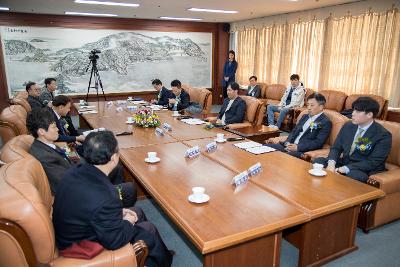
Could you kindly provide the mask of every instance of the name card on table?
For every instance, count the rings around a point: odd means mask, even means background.
[[[250,177],[248,171],[245,171],[239,174],[234,177],[233,178],[231,184],[232,184],[237,187],[241,185],[243,185],[247,183]]]
[[[255,164],[248,169],[248,174],[251,176],[253,176],[261,172],[262,171],[262,167],[260,162],[259,162]]]
[[[161,128],[157,127],[155,130],[155,134],[158,136],[164,136],[165,135],[163,130]]]
[[[118,112],[122,112],[123,110],[123,108],[121,107],[117,107],[116,110]]]
[[[108,101],[107,103],[107,107],[113,106],[113,101]]]
[[[207,152],[211,152],[217,149],[217,144],[214,140],[214,142],[212,142],[206,145],[206,150]]]
[[[164,122],[163,127],[166,131],[172,131],[172,126],[167,123],[165,123]]]
[[[200,155],[200,150],[199,146],[194,146],[196,147],[193,147],[187,150],[185,154],[185,157],[189,158],[193,158]]]

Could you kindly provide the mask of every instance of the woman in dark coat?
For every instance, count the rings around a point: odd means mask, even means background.
[[[237,68],[238,65],[236,60],[235,59],[235,52],[232,50],[230,50],[228,55],[228,59],[226,62],[224,66],[223,76],[222,86],[223,84],[223,95],[224,99],[227,98],[227,88],[230,83],[235,82],[235,75]]]

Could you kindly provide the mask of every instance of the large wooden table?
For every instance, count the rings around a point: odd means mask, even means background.
[[[285,238],[299,248],[299,266],[317,266],[356,249],[354,242],[359,205],[364,202],[378,198],[383,195],[382,191],[340,175],[328,172],[326,177],[318,178],[308,174],[311,164],[280,152],[258,155],[254,155],[235,147],[230,143],[218,144],[218,149],[211,153],[204,152],[197,158],[189,160],[184,158],[184,152],[189,146],[199,145],[204,150],[205,145],[213,140],[217,133],[225,132],[221,129],[204,130],[202,126],[194,126],[188,125],[171,116],[169,111],[158,112],[162,123],[167,122],[172,126],[172,131],[161,137],[155,135],[154,130],[135,127],[125,124],[126,118],[132,114],[125,109],[121,112],[115,112],[115,106],[108,107],[99,103],[99,114],[83,114],[84,121],[93,128],[103,127],[116,132],[132,130],[134,135],[118,137],[121,159],[139,184],[145,188],[204,255],[204,266],[278,266],[280,241],[282,231]],[[263,171],[255,177],[240,191],[235,192],[229,183],[233,176],[258,162],[262,163]],[[187,198],[193,186],[204,186],[211,199],[208,203],[198,205],[188,202]],[[156,151],[162,160],[155,164],[148,164],[143,161],[148,151]]]

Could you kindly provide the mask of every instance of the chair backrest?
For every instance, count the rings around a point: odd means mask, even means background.
[[[262,106],[264,106],[262,102],[254,97],[241,95],[238,97],[241,97],[246,103],[246,111],[245,120],[255,125],[258,123],[260,110]]]
[[[22,90],[18,92],[14,97],[14,98],[18,98],[27,100],[28,96],[28,92],[26,90]]]
[[[326,99],[325,109],[328,109],[333,110],[339,112],[343,110],[344,104],[346,100],[347,96],[345,93],[339,91],[331,90],[322,90],[318,92],[321,94],[323,94]]]
[[[266,92],[268,85],[267,83],[259,82],[258,81],[258,85],[259,85],[261,89],[261,93],[260,97],[263,98],[265,98]]]
[[[305,107],[307,105],[306,100],[311,94],[315,93],[315,91],[313,89],[309,88],[305,88],[305,98],[304,96],[305,102],[304,101],[305,105],[304,103]]]
[[[0,114],[0,120],[8,123],[13,124],[18,131],[16,134],[17,135],[23,134],[27,134],[28,132],[26,125],[27,112],[26,111],[21,105],[12,105],[10,106],[5,108]]]
[[[183,84],[182,87],[189,95],[190,97],[190,101],[193,102],[197,103],[201,105],[203,109],[203,114],[207,114],[211,112],[212,104],[212,95],[210,91],[208,89],[204,88],[195,88],[191,87],[188,85]]]
[[[392,134],[392,142],[391,151],[386,161],[388,163],[400,166],[400,123],[388,121],[378,120],[375,121],[379,123]]]
[[[0,156],[0,160],[6,163],[8,163],[12,161],[18,160],[29,155],[29,150],[34,140],[34,137],[30,135],[20,135],[13,138],[4,145],[1,152]]]
[[[282,84],[270,84],[272,85],[268,85],[265,91],[265,95],[261,98],[276,100],[280,101],[286,89],[286,86]]]
[[[377,118],[382,120],[386,119],[388,108],[388,100],[387,100],[380,96],[372,94],[353,94],[348,96],[345,102],[345,109],[351,109],[352,107],[353,102],[359,98],[359,97],[363,97],[365,96],[370,97],[378,102],[378,103],[380,107],[379,111],[377,115]]]
[[[31,107],[29,103],[26,99],[23,98],[19,98],[15,97],[11,99],[10,102],[13,105],[20,105],[27,111],[25,112],[29,112],[31,111]]]
[[[28,156],[16,161],[7,164],[0,168],[0,218],[13,222],[25,231],[32,245],[37,261],[44,264],[48,263],[56,257],[56,252],[54,231],[52,221],[50,216],[52,203],[52,199],[49,185],[47,177],[40,163],[34,157]],[[11,242],[15,244],[16,241],[6,232],[0,232],[0,248]]]

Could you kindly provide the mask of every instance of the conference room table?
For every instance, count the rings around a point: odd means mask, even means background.
[[[308,172],[312,164],[280,152],[273,152],[260,155],[255,155],[234,146],[232,142],[219,143],[215,152],[204,152],[205,145],[213,141],[217,132],[230,133],[218,128],[205,130],[202,125],[189,125],[172,116],[172,112],[168,111],[157,112],[162,123],[168,123],[173,128],[163,136],[153,135],[154,129],[126,125],[126,117],[133,114],[126,109],[119,112],[115,111],[115,106],[100,105],[101,112],[97,114],[82,114],[81,117],[93,128],[103,127],[118,133],[131,126],[132,136],[118,136],[121,160],[137,182],[152,196],[169,216],[195,245],[204,256],[203,266],[279,266],[280,242],[282,235],[299,249],[299,266],[318,266],[356,249],[355,236],[358,215],[360,204],[383,196],[383,191],[331,172],[324,177],[313,177]],[[230,183],[233,177],[258,162],[262,163],[263,171],[252,178],[245,186],[235,189]],[[192,204],[187,199],[193,186],[204,186],[211,200],[203,204]],[[196,158],[188,159],[183,156],[188,148],[199,145],[203,152]],[[157,152],[162,161],[154,164],[145,163],[144,159],[149,151]]]

